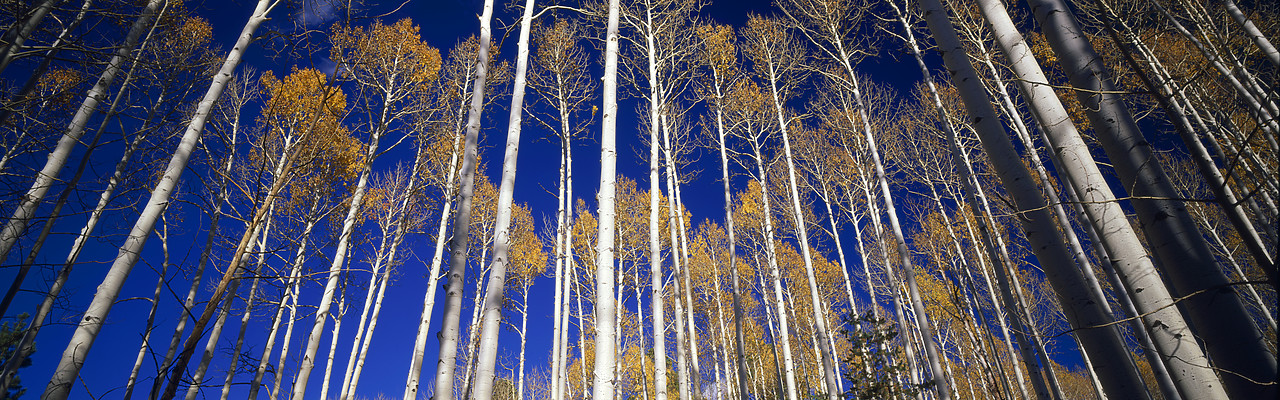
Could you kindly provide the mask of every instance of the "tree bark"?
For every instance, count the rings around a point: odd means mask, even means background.
[[[597,243],[595,321],[594,367],[595,371],[592,400],[614,400],[615,377],[614,372],[615,362],[613,341],[617,334],[613,321],[616,307],[613,300],[614,284],[615,190],[617,155],[617,75],[619,42],[618,23],[620,9],[619,0],[609,0],[608,9],[603,87],[603,113],[601,141],[601,169],[600,176]]]
[[[1132,188],[1133,204],[1148,240],[1162,266],[1172,292],[1184,300],[1182,306],[1198,329],[1195,333],[1204,343],[1216,366],[1231,373],[1222,374],[1222,383],[1233,396],[1248,398],[1270,398],[1277,396],[1278,387],[1265,383],[1274,381],[1277,371],[1275,356],[1266,349],[1266,340],[1251,320],[1234,287],[1218,267],[1206,240],[1199,232],[1184,205],[1179,202],[1166,174],[1109,79],[1109,73],[1098,63],[1100,59],[1082,34],[1080,26],[1064,3],[1057,0],[1030,0],[1031,8],[1071,82],[1102,145],[1126,188]],[[1134,284],[1133,291],[1143,289],[1142,294],[1151,295],[1151,286]],[[1188,361],[1188,371],[1206,364]],[[1120,267],[1121,274],[1134,279],[1139,278]],[[1139,312],[1150,303],[1138,299]],[[1201,391],[1207,384],[1187,385]],[[1163,333],[1154,333],[1159,345]],[[1189,340],[1190,334],[1183,334],[1181,340]]]
[[[277,4],[267,0],[260,0],[238,39],[196,110],[160,181],[153,190],[147,205],[136,222],[100,288],[63,355],[56,372],[47,387],[43,397],[52,400],[65,400],[89,350],[123,285],[125,279],[136,263],[147,238],[163,210],[168,204],[170,196],[187,164],[206,122],[208,115],[240,61],[245,49],[250,43],[257,28],[266,18],[267,13]],[[68,152],[74,146],[75,138],[71,138],[65,147]]]

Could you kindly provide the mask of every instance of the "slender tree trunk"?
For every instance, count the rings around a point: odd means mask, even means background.
[[[764,165],[764,160],[759,143],[754,143],[753,148],[761,192],[761,198],[763,206],[760,212],[764,218],[765,244],[766,256],[773,285],[773,299],[778,315],[779,335],[774,338],[780,337],[782,344],[782,364],[787,400],[794,400],[798,398],[794,363],[785,301],[783,297],[782,274],[777,261],[770,202],[770,198]]]
[[[445,189],[441,199],[441,214],[437,229],[433,257],[431,267],[427,275],[428,283],[415,339],[415,344],[411,359],[410,369],[407,380],[404,398],[416,399],[417,395],[426,348],[437,291],[439,287],[440,270],[447,238],[446,233],[449,226],[448,222],[454,202],[454,177],[457,172],[455,168],[457,159],[461,152],[460,145],[464,136],[458,135],[454,140],[454,150],[450,161],[447,175],[445,179]]]
[[[470,236],[469,232],[472,200],[474,189],[474,175],[476,171],[476,148],[484,102],[483,98],[489,64],[490,22],[493,6],[493,0],[486,0],[480,18],[480,33],[477,59],[469,113],[463,150],[464,155],[459,177],[461,183],[450,248],[451,253],[443,325],[440,335],[440,346],[436,377],[434,399],[451,400],[453,396],[454,372],[456,363],[462,295]]]
[[[129,237],[121,248],[118,256],[71,340],[43,397],[52,400],[62,400],[66,398],[90,348],[110,309],[123,286],[124,280],[137,261],[141,251],[159,215],[167,205],[171,194],[185,168],[210,111],[226,85],[258,26],[266,19],[266,14],[276,5],[269,0],[260,0],[233,48],[211,84],[209,90],[199,104],[162,178],[153,190],[146,207],[132,229]],[[75,145],[73,137],[66,146],[68,151]]]
[[[975,71],[971,65],[945,10],[937,0],[923,0],[920,5],[949,70],[992,164],[1023,216],[1019,218],[1024,232],[1056,293],[1072,326],[1077,329],[1107,325],[1113,319],[1102,306],[1106,300],[1094,298],[1098,293],[1090,291],[1082,272],[1076,267],[1063,239],[1029,173],[1008,138]],[[1122,398],[1141,398],[1146,396],[1145,387],[1128,357],[1128,350],[1113,326],[1078,331],[1084,349],[1096,355],[1095,359],[1108,359],[1108,363],[1118,367],[1106,373],[1108,392]],[[1044,367],[1049,374],[1051,365],[1047,362]]]
[[[93,117],[100,103],[107,95],[108,90],[121,70],[124,62],[131,57],[143,34],[149,32],[152,26],[153,18],[167,2],[163,0],[149,0],[131,27],[122,44],[117,49],[105,69],[80,106],[53,151],[49,153],[45,166],[37,173],[31,187],[23,197],[19,205],[0,231],[0,262],[6,259],[11,248],[23,234],[36,212],[48,190],[53,186],[62,168],[78,143],[85,130],[89,119]],[[59,368],[54,381],[62,385],[67,370]],[[62,0],[46,0],[40,7],[52,6],[52,2]],[[5,52],[14,51],[20,44],[14,43],[18,46],[9,46]],[[150,234],[150,228],[144,234]],[[43,13],[49,13],[46,8]]]
[[[619,44],[618,21],[620,10],[619,0],[610,0],[607,24],[603,87],[603,116],[601,140],[601,171],[600,176],[597,243],[595,321],[594,367],[595,371],[592,400],[610,400],[614,398],[615,377],[614,372],[615,362],[613,340],[618,336],[613,322],[616,306],[613,301],[614,279],[615,212],[617,148],[617,73]]]
[[[531,28],[534,0],[526,0],[521,24],[517,63],[501,182],[499,189],[492,264],[484,307],[477,377],[478,381],[473,394],[477,398],[486,399],[492,396],[498,347],[498,335],[504,297],[508,258],[510,222],[519,146],[529,48],[529,33]]]
[[[22,49],[26,41],[40,24],[44,18],[56,7],[66,0],[44,0],[32,8],[23,18],[15,21],[3,39],[5,45],[0,48],[0,72],[3,72]]]
[[[328,399],[327,395],[332,376],[334,360],[336,357],[336,351],[339,338],[342,319],[347,311],[347,305],[345,301],[346,289],[346,279],[344,278],[341,284],[342,288],[338,292],[338,297],[337,314],[334,320],[334,326],[332,332],[331,339],[325,366],[325,371],[321,387],[319,399]],[[271,392],[270,400],[275,400],[280,391],[280,385],[281,377],[285,375],[281,368],[277,368],[277,379],[275,380],[274,387]],[[282,348],[282,354],[287,354]],[[283,367],[283,357],[280,364]]]
[[[159,276],[153,295],[150,300],[151,306],[143,331],[142,343],[139,349],[136,359],[125,387],[124,399],[131,399],[140,370],[150,347],[150,339],[161,294],[168,277],[167,272],[169,266],[168,235],[167,217],[162,216],[161,230],[156,235],[161,239],[163,260]]]
[[[819,308],[820,298],[812,263],[812,257],[808,240],[807,227],[803,217],[803,207],[800,200],[794,160],[791,149],[788,127],[789,123],[784,115],[784,108],[778,92],[778,73],[774,70],[771,61],[769,77],[773,103],[776,113],[777,121],[781,130],[784,153],[786,157],[793,220],[804,263],[814,315],[813,317],[817,336],[826,337],[827,328],[825,319],[821,316]],[[834,390],[837,386],[838,377],[835,371],[835,361],[832,353],[833,349],[814,343],[819,350],[822,362],[821,372],[828,392],[826,397],[832,400],[838,398]],[[948,398],[943,389],[942,394],[943,399]]]
[[[744,337],[742,329],[743,312],[741,302],[741,291],[740,278],[736,264],[736,234],[734,222],[732,216],[732,196],[727,149],[726,129],[724,125],[723,108],[724,97],[720,83],[723,78],[719,76],[719,70],[713,69],[714,78],[716,127],[719,140],[719,152],[721,164],[721,177],[724,194],[726,232],[728,236],[729,272],[732,276],[732,282],[735,336],[734,345],[736,358],[738,394],[744,400],[747,396],[748,391],[747,384],[744,380],[749,374],[746,363]]]

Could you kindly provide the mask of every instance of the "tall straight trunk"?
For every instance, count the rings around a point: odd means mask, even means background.
[[[803,217],[803,207],[801,203],[795,169],[795,163],[790,144],[789,130],[778,88],[778,73],[770,61],[769,78],[773,103],[781,133],[788,174],[789,191],[796,237],[801,249],[814,314],[815,334],[824,338],[827,334],[826,322],[819,309],[820,297],[813,268],[812,257],[808,240],[807,225]],[[838,378],[835,369],[835,361],[832,353],[833,349],[815,343],[821,357],[822,367],[821,373],[827,388],[827,397],[832,400],[837,398],[836,388]],[[941,392],[943,399],[947,398],[945,390]]]
[[[919,4],[957,89],[967,109],[992,166],[1023,216],[1019,218],[1022,228],[1062,305],[1069,322],[1076,328],[1083,347],[1095,359],[1106,359],[1117,367],[1111,372],[1106,372],[1108,393],[1123,398],[1141,398],[1146,396],[1145,387],[1128,357],[1128,350],[1114,326],[1100,327],[1112,322],[1111,316],[1102,306],[1107,300],[1095,298],[1098,293],[1090,291],[1085,278],[1074,262],[1040,192],[1004,130],[979,77],[972,66],[948,17],[948,13],[937,0],[924,0]],[[1049,363],[1045,363],[1046,373],[1051,373]]]
[[[419,317],[419,321],[412,354],[409,373],[407,378],[404,398],[417,398],[421,374],[438,287],[438,282],[440,278],[440,270],[447,238],[446,233],[449,226],[448,222],[454,202],[454,176],[458,173],[455,169],[457,159],[461,153],[459,147],[464,136],[460,135],[454,138],[454,148],[445,180],[445,190],[441,197],[441,214],[436,233],[432,263],[427,275],[428,283],[423,303],[423,310]]]
[[[40,24],[45,17],[56,7],[66,0],[43,0],[37,5],[33,6],[29,12],[13,24],[3,38],[4,45],[0,50],[0,72],[4,71],[24,47],[25,42]]]
[[[521,324],[519,328],[520,342],[520,347],[517,366],[516,393],[517,391],[516,400],[524,400],[525,376],[525,369],[527,338],[529,288],[528,286],[522,286]]]
[[[1227,12],[1233,20],[1240,24],[1245,33],[1258,47],[1271,64],[1276,68],[1280,68],[1280,52],[1276,48],[1263,34],[1252,21],[1248,19],[1236,4],[1234,0],[1220,0]]]
[[[159,276],[153,294],[150,299],[151,305],[143,331],[143,338],[131,372],[126,384],[123,399],[127,400],[131,398],[137,381],[138,375],[150,347],[150,340],[161,295],[165,283],[168,279],[167,272],[170,265],[168,243],[168,229],[167,218],[162,216],[161,230],[156,235],[161,239],[163,259]]]
[[[561,400],[563,395],[563,385],[561,351],[563,344],[561,340],[561,329],[563,319],[567,314],[567,310],[563,309],[564,291],[567,286],[567,281],[564,266],[564,236],[566,232],[565,181],[565,172],[566,160],[565,153],[568,149],[562,137],[561,143],[560,166],[558,173],[556,225],[554,248],[554,289],[553,308],[552,347],[550,357],[550,371],[549,375],[550,390],[549,397],[554,400]]]
[[[440,346],[436,377],[434,398],[441,400],[453,400],[454,371],[456,363],[463,290],[467,257],[470,238],[469,232],[472,200],[474,192],[474,176],[476,172],[476,148],[484,102],[484,92],[489,65],[490,23],[494,0],[486,0],[480,18],[480,33],[477,58],[463,152],[463,160],[459,174],[460,186],[450,248],[451,253],[442,330],[439,334]]]
[[[653,330],[654,374],[656,400],[666,400],[668,395],[666,385],[660,383],[667,381],[666,353],[666,325],[664,313],[665,308],[664,301],[665,297],[664,278],[662,270],[663,257],[661,253],[661,242],[659,230],[659,198],[661,192],[659,186],[659,132],[661,128],[659,118],[662,99],[658,76],[654,33],[651,31],[653,26],[651,7],[646,7],[645,39],[647,55],[648,78],[649,158],[648,249],[649,273],[651,280],[651,307]],[[674,243],[672,241],[673,265],[676,257]],[[685,400],[687,392],[682,392],[681,398]],[[677,347],[682,336],[678,334]],[[684,369],[678,369],[677,374],[682,373]],[[680,390],[684,390],[683,379]]]
[[[346,291],[340,288],[338,295],[338,310],[334,322],[329,349],[328,350],[324,373],[319,398],[324,399],[328,399],[327,394],[333,370],[334,359],[336,358],[336,351],[341,329],[341,322],[347,310],[346,297],[345,299]],[[281,384],[281,376],[284,376],[282,368],[276,368],[279,374],[275,380],[270,400],[276,400]],[[345,278],[341,285],[346,286]],[[282,367],[284,358],[280,358]],[[287,354],[283,350],[281,354]]]
[[[351,349],[348,354],[347,364],[344,370],[343,380],[338,393],[340,400],[346,400],[350,388],[350,384],[355,365],[364,336],[368,332],[367,327],[370,320],[370,311],[375,301],[375,293],[379,292],[382,280],[383,266],[378,259],[370,271],[369,280],[361,310],[355,329],[355,336],[351,342]],[[380,253],[384,250],[387,243],[385,237],[379,245],[377,252]]]
[[[783,297],[782,274],[777,261],[772,216],[772,208],[769,201],[770,197],[765,169],[761,143],[753,142],[752,149],[761,191],[762,207],[760,211],[764,218],[764,236],[766,257],[773,286],[773,297],[763,296],[763,298],[772,300],[777,311],[779,329],[775,339],[780,338],[782,345],[782,362],[779,366],[785,379],[785,392],[787,400],[797,400],[798,397],[794,363],[785,301]],[[753,128],[748,124],[747,129]]]
[[[616,307],[613,300],[614,282],[615,209],[617,156],[617,75],[619,43],[618,22],[620,10],[619,0],[609,0],[603,82],[603,112],[601,142],[601,170],[600,175],[597,244],[597,273],[595,311],[594,382],[592,400],[612,400],[614,396],[614,376],[615,358],[613,341],[617,334],[613,321]]]
[[[564,294],[561,300],[561,307],[564,313],[560,328],[561,335],[559,339],[561,344],[559,357],[560,361],[561,387],[560,400],[567,396],[569,369],[568,362],[569,352],[568,348],[569,338],[568,329],[571,317],[570,308],[570,297],[575,287],[581,284],[575,281],[573,272],[575,267],[574,258],[573,238],[571,228],[573,224],[573,211],[572,148],[566,145],[566,205],[567,209],[565,217],[566,230],[564,247],[565,255],[565,274],[566,280],[563,289]],[[581,338],[582,333],[581,324],[578,332]],[[581,382],[587,382],[584,375]],[[585,371],[585,365],[581,365],[582,370]],[[581,313],[581,307],[579,303],[579,313]],[[580,295],[577,301],[581,301]]]
[[[680,400],[689,400],[691,396],[688,370],[689,366],[687,349],[689,341],[684,326],[685,322],[684,303],[680,301],[681,285],[677,271],[673,271],[672,290],[674,298],[675,340],[674,345],[676,352],[676,362],[677,390]],[[672,253],[673,258],[678,257],[677,251],[673,246]],[[679,267],[674,265],[673,269]]]
[[[1182,305],[1198,329],[1194,335],[1202,340],[1215,366],[1230,373],[1222,374],[1222,383],[1233,396],[1245,398],[1273,398],[1280,390],[1273,382],[1277,374],[1276,357],[1267,350],[1265,337],[1253,323],[1235,288],[1219,268],[1206,240],[1200,233],[1184,205],[1175,199],[1177,194],[1127,108],[1109,80],[1109,73],[1098,64],[1099,58],[1083,35],[1080,26],[1064,3],[1058,0],[1030,0],[1031,8],[1071,82],[1078,89],[1077,94],[1102,145],[1126,188],[1132,188],[1133,205],[1148,241],[1159,259],[1174,295],[1185,298]],[[1134,284],[1133,290],[1149,296],[1152,291],[1146,285]],[[1141,312],[1151,305],[1140,297],[1136,300]],[[1207,365],[1179,357],[1197,369]],[[1121,276],[1137,277],[1120,267]],[[1158,346],[1165,333],[1155,333]],[[1202,389],[1203,385],[1191,384],[1189,388]],[[1183,334],[1181,340],[1190,340],[1191,334]]]
[[[349,356],[349,365],[351,369],[349,383],[344,382],[345,389],[340,399],[353,399],[357,388],[372,339],[378,320],[390,275],[390,265],[384,265],[377,292],[368,324],[363,333],[363,340],[359,341],[359,349]]]
[[[683,218],[678,218],[675,226],[679,228],[679,240],[683,264],[677,270],[679,274],[683,276],[685,289],[684,294],[684,301],[688,319],[686,323],[689,332],[690,342],[689,350],[692,363],[692,384],[695,391],[695,396],[700,396],[702,384],[702,377],[700,359],[698,349],[699,340],[696,327],[695,312],[695,306],[692,297],[694,287],[691,282],[688,267],[689,263],[688,234],[684,227]],[[679,211],[684,209],[679,183],[678,174],[671,156],[667,155],[671,174],[668,180],[668,185],[674,187],[667,189],[674,204],[669,207],[671,214],[684,215]],[[664,137],[670,139],[667,129],[664,125]],[[666,147],[670,150],[671,146],[668,142]]]
[[[308,337],[296,380],[293,386],[291,399],[304,400],[311,371],[315,364],[314,357],[318,351],[323,332],[332,304],[332,300],[337,288],[339,277],[343,271],[342,266],[346,260],[350,242],[357,220],[361,217],[360,213],[370,177],[373,159],[378,153],[378,144],[382,131],[375,131],[372,135],[363,161],[364,165],[356,185],[339,238],[336,251],[329,269],[327,281],[316,312],[316,317]]]
[[[29,96],[61,50],[66,47],[64,43],[68,38],[78,27],[93,4],[93,0],[84,0],[78,13],[63,29],[54,41],[48,45],[49,49],[44,52],[40,64],[32,70],[30,75],[21,88],[1,104],[0,109],[0,126],[4,125],[22,103],[30,100]],[[2,171],[11,154],[6,153],[5,158],[0,160],[0,171]],[[0,68],[1,73],[4,68]]]
[[[54,185],[58,175],[86,129],[86,125],[96,112],[126,60],[130,58],[143,34],[149,32],[155,15],[159,12],[162,5],[167,5],[167,0],[149,0],[131,27],[124,40],[117,49],[99,78],[82,103],[54,149],[50,152],[45,165],[36,175],[31,187],[22,198],[19,205],[0,231],[0,262],[6,259],[12,247],[23,234],[44,198],[45,194]],[[60,385],[64,384],[65,373],[57,373],[55,381]],[[59,372],[70,372],[60,368]],[[46,0],[46,3],[59,0]],[[13,50],[15,46],[11,46],[7,49]],[[149,228],[145,234],[151,233]]]
[[[503,163],[503,171],[499,188],[492,263],[483,313],[483,318],[477,375],[478,382],[472,395],[481,399],[490,398],[493,394],[496,358],[498,351],[498,336],[505,290],[509,243],[509,231],[520,138],[529,48],[529,37],[535,0],[525,0],[517,56],[517,65],[508,125],[508,132]]]
[[[266,14],[277,4],[267,0],[259,0],[253,13],[211,84],[209,89],[193,114],[187,128],[162,177],[152,191],[147,205],[136,222],[106,277],[101,285],[71,340],[43,397],[52,400],[65,400],[93,342],[123,285],[126,277],[136,263],[150,233],[163,209],[168,205],[169,198],[187,164],[207,120],[209,113],[238,65],[245,49],[250,43],[257,28],[266,18]],[[66,146],[68,153],[75,142],[74,137]]]
[[[1131,51],[1122,51],[1125,60],[1152,94],[1165,113],[1189,151],[1191,158],[1195,163],[1201,176],[1207,183],[1230,223],[1236,230],[1255,261],[1261,265],[1263,270],[1269,272],[1272,280],[1276,280],[1276,265],[1263,240],[1253,226],[1240,203],[1193,127],[1183,108],[1173,100],[1173,86],[1162,75],[1149,73],[1140,63]],[[1122,48],[1139,45],[1132,40],[1134,36],[1128,26],[1118,19],[1108,5],[1100,1],[1094,1],[1101,8],[1100,17],[1112,39]],[[1120,30],[1124,30],[1129,40],[1123,39]],[[1148,64],[1155,70],[1154,60],[1148,60]]]
[[[721,180],[723,185],[726,231],[728,236],[729,272],[732,276],[732,282],[735,336],[734,334],[734,348],[737,372],[738,395],[745,400],[749,391],[745,379],[750,375],[746,363],[744,337],[742,329],[742,321],[744,317],[741,302],[741,290],[740,279],[736,264],[736,235],[734,222],[732,216],[732,188],[729,171],[726,131],[724,123],[723,90],[720,83],[725,77],[719,76],[720,71],[713,68],[714,79],[715,99],[714,103],[721,170]]]

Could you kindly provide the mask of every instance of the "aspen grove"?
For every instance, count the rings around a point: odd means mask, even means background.
[[[1280,75],[1280,3],[1258,0],[513,0],[398,1],[280,0],[13,0],[0,3],[0,278],[0,398],[81,399],[644,399],[1151,399],[1270,399],[1280,397],[1277,357]]]

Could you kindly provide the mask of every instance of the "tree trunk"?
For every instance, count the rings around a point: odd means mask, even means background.
[[[525,0],[518,47],[516,72],[508,125],[508,133],[503,164],[503,172],[499,189],[492,264],[484,307],[477,377],[478,382],[472,395],[484,400],[492,396],[498,347],[498,335],[504,298],[509,242],[509,232],[521,128],[529,47],[529,34],[531,29],[534,0]]]
[[[46,193],[54,184],[62,168],[78,143],[85,130],[90,118],[94,116],[100,103],[122,68],[123,63],[130,58],[143,34],[149,31],[153,17],[166,2],[161,0],[149,0],[139,16],[133,23],[124,41],[117,50],[79,108],[53,151],[49,153],[45,166],[37,173],[31,187],[0,232],[0,262],[6,259],[9,251],[22,235],[37,211]],[[78,367],[73,371],[60,367],[51,384],[69,385],[75,376],[68,377],[67,373],[73,375],[78,374]],[[61,0],[46,0],[40,7],[51,6],[51,2]],[[150,229],[142,234],[150,235]],[[14,50],[14,46],[10,46],[7,50]]]
[[[450,248],[451,256],[442,330],[439,335],[440,343],[434,398],[441,400],[449,400],[453,398],[454,371],[456,363],[462,295],[470,236],[469,232],[472,200],[474,189],[474,175],[476,171],[476,148],[484,102],[484,92],[489,63],[490,23],[494,1],[486,0],[480,18],[480,33],[476,66],[463,151],[463,161],[459,172],[461,183]]]
[[[617,73],[619,44],[618,21],[620,11],[619,0],[609,0],[603,82],[603,113],[601,143],[601,169],[600,176],[597,244],[597,273],[595,311],[594,382],[592,400],[614,400],[614,372],[615,362],[613,341],[617,334],[613,321],[616,307],[613,301],[614,284],[615,190],[617,155]]]
[[[147,205],[136,222],[100,288],[63,355],[56,372],[50,382],[43,397],[52,400],[65,400],[91,346],[122,287],[125,279],[137,261],[147,238],[157,219],[168,203],[170,195],[185,168],[210,112],[253,37],[254,32],[274,5],[268,0],[260,0],[238,39],[212,82],[208,91],[193,114],[187,128],[160,181],[153,190]],[[74,146],[75,138],[71,138],[65,147],[68,152]]]
[[[822,337],[828,336],[826,322],[819,309],[820,297],[813,267],[806,222],[803,217],[803,207],[801,203],[789,135],[788,122],[784,114],[784,109],[778,90],[778,74],[771,65],[769,78],[773,103],[781,133],[788,174],[789,191],[796,236],[800,246],[805,268],[814,315],[813,317],[817,336]],[[839,379],[836,372],[833,349],[815,343],[821,357],[822,366],[821,370],[827,390],[827,397],[832,400],[837,398],[835,391]],[[944,389],[940,393],[942,398],[948,398]]]
[[[971,65],[945,10],[938,0],[923,0],[920,5],[957,89],[968,111],[993,167],[1023,216],[1019,218],[1023,230],[1048,278],[1059,298],[1069,322],[1076,329],[1106,325],[1113,320],[1102,306],[1106,300],[1094,298],[1099,294],[1089,290],[1082,272],[1074,265],[1072,255],[1066,248],[1065,243],[1029,173],[1008,138],[979,78]],[[1112,326],[1077,331],[1084,349],[1095,355],[1090,357],[1099,360],[1108,359],[1108,363],[1116,366],[1113,372],[1106,372],[1109,394],[1122,398],[1141,398],[1146,396],[1145,387],[1128,357],[1128,351],[1119,334]],[[1048,370],[1052,366],[1047,363],[1043,366]]]
[[[3,40],[6,44],[0,51],[0,72],[3,72],[16,57],[17,53],[22,50],[25,42],[40,24],[44,18],[52,11],[53,7],[61,4],[64,0],[44,0],[32,8],[25,18],[13,23]]]
[[[717,70],[713,69],[714,78],[716,127],[719,140],[719,151],[721,166],[721,177],[724,195],[726,232],[728,236],[729,272],[732,276],[732,280],[735,338],[734,343],[736,356],[737,382],[740,398],[746,399],[748,391],[747,384],[744,379],[749,376],[746,363],[744,337],[742,329],[743,312],[741,302],[741,292],[740,279],[736,263],[736,234],[732,214],[732,200],[726,137],[726,129],[724,125],[723,106],[724,97],[720,83],[722,78]]]
[[[150,299],[151,307],[144,327],[142,342],[129,377],[126,384],[123,399],[127,400],[131,399],[140,370],[150,347],[150,339],[161,294],[165,283],[168,279],[167,272],[169,266],[168,235],[167,217],[162,216],[161,231],[156,234],[161,239],[163,259],[160,272],[153,295]]]

